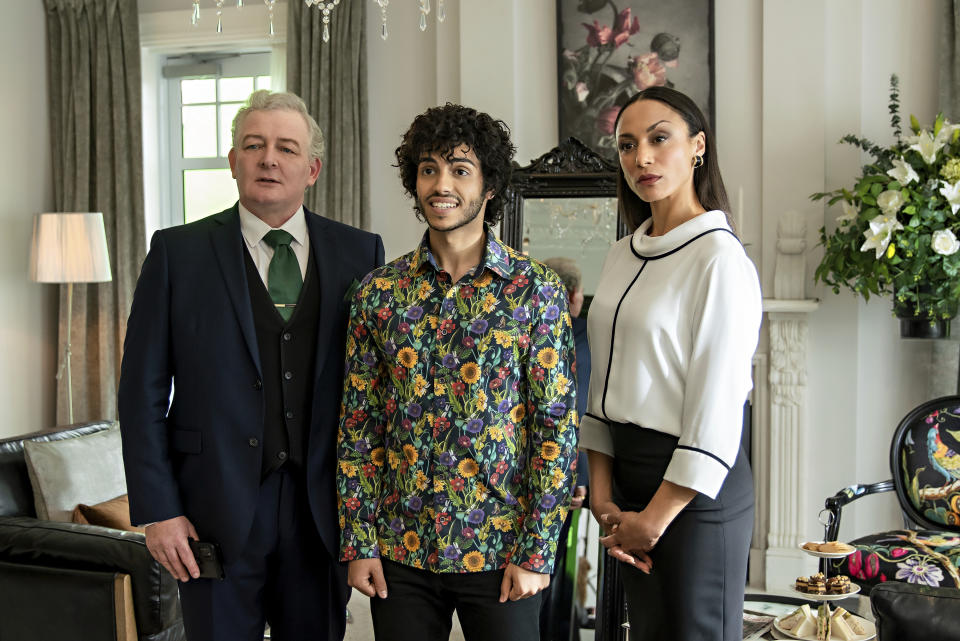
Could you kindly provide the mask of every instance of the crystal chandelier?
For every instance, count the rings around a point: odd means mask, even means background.
[[[330,38],[329,26],[332,12],[343,0],[304,0],[306,7],[315,7],[321,11],[323,27],[322,38],[324,42],[329,42]],[[380,37],[384,40],[388,38],[387,19],[387,9],[390,0],[372,0],[380,7],[381,21]],[[419,7],[419,28],[421,32],[427,29],[427,15],[431,13],[431,0],[417,0]],[[270,37],[275,36],[274,19],[274,7],[277,0],[263,0],[268,10],[268,32]],[[224,0],[215,0],[217,20],[216,33],[223,33],[222,18]],[[194,27],[198,27],[200,20],[200,0],[193,0],[191,23]],[[445,21],[445,0],[437,0],[437,21],[441,23]],[[237,9],[243,9],[243,0],[237,0],[236,5]]]

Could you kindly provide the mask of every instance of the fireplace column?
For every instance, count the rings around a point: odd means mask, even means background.
[[[805,222],[800,213],[788,212],[779,220],[773,298],[764,301],[769,337],[769,399],[768,430],[764,445],[770,449],[760,454],[767,457],[755,482],[765,485],[768,504],[764,510],[768,524],[764,562],[765,589],[772,590],[785,588],[801,573],[807,556],[797,548],[802,541],[800,522],[809,512],[803,480],[810,470],[803,434],[806,426],[806,399],[807,315],[817,309],[818,301],[805,298],[806,261]]]

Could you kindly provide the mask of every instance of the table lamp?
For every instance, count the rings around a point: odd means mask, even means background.
[[[66,378],[69,424],[73,423],[71,364],[72,297],[74,283],[106,282],[112,279],[102,213],[71,213],[38,213],[34,221],[31,248],[30,271],[31,280],[42,283],[67,284],[67,323],[66,346],[57,379],[65,372]]]

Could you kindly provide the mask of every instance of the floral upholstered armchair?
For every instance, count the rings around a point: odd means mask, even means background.
[[[904,517],[905,528],[867,535],[850,541],[857,551],[846,558],[831,560],[831,573],[847,574],[867,594],[874,585],[888,581],[898,581],[940,587],[960,588],[960,416],[960,396],[949,396],[926,402],[913,410],[901,421],[894,435],[890,452],[890,465],[893,479],[870,485],[855,485],[844,489],[826,500],[824,509],[832,515],[826,534],[828,540],[835,540],[839,531],[841,509],[850,502],[870,494],[888,491],[896,491]]]

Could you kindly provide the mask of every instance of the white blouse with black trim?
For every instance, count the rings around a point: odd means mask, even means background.
[[[715,498],[736,458],[740,443],[744,401],[752,386],[751,361],[757,345],[762,313],[761,293],[756,269],[730,228],[722,211],[702,213],[658,238],[645,234],[653,221],[649,219],[632,234],[616,243],[605,258],[599,288],[589,308],[588,335],[593,359],[587,413],[581,420],[580,447],[616,457],[608,427],[611,422],[628,423],[679,437],[678,444],[663,478]]]

